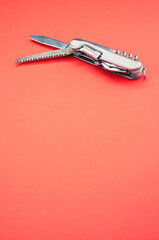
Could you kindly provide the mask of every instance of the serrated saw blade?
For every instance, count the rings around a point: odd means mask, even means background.
[[[32,61],[36,61],[41,60],[53,58],[57,57],[61,57],[69,55],[73,54],[72,53],[72,51],[70,47],[67,48],[58,50],[56,50],[42,53],[29,56],[17,59],[16,62],[17,63],[24,63]]]

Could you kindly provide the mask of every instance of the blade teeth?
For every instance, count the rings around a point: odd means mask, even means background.
[[[46,55],[42,56],[41,57],[39,53],[38,55],[39,55],[38,57],[33,55],[34,56],[30,56],[23,58],[21,58],[16,61],[16,63],[21,63],[33,61],[37,61],[40,60],[53,58],[58,57],[64,56],[72,54],[72,52],[67,52],[69,51],[63,52],[59,52],[59,53],[55,51],[56,52],[55,54],[53,50],[53,53],[52,50],[50,54],[46,53]],[[58,49],[57,51],[59,51]]]

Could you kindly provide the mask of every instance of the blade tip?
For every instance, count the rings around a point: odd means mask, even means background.
[[[38,37],[43,37],[39,35],[32,35],[28,37],[32,38],[30,39],[34,39]]]
[[[15,63],[18,64],[25,62],[20,58],[16,60]]]
[[[35,37],[35,35],[32,35],[28,37],[32,38],[31,39]]]

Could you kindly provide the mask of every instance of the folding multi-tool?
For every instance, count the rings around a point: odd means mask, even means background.
[[[144,71],[144,76],[146,68],[143,68],[142,63],[138,61],[138,57],[136,55],[133,59],[130,53],[127,57],[124,51],[121,55],[119,50],[114,50],[110,48],[97,44],[87,41],[80,39],[73,39],[69,44],[49,38],[42,36],[31,36],[30,38],[35,41],[39,43],[47,45],[52,47],[59,48],[59,50],[55,50],[47,52],[29,56],[18,59],[15,63],[23,63],[27,62],[40,60],[66,56],[68,55],[72,55],[77,58],[99,67],[121,75],[127,78],[132,79],[137,79]]]

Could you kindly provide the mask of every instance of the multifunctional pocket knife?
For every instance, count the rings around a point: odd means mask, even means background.
[[[85,40],[79,39],[73,39],[69,44],[46,37],[42,36],[31,36],[30,38],[35,41],[39,43],[47,45],[52,47],[59,48],[59,50],[55,50],[47,52],[29,56],[18,59],[15,63],[23,63],[27,62],[40,60],[66,56],[68,55],[72,55],[77,58],[81,60],[85,61],[89,63],[102,68],[118,74],[130,79],[136,79],[140,77],[143,71],[145,73],[146,68],[143,68],[142,63],[138,61],[138,57],[136,55],[133,59],[130,53],[127,57],[125,51],[120,55],[120,51],[114,50],[110,48],[94,43]]]

